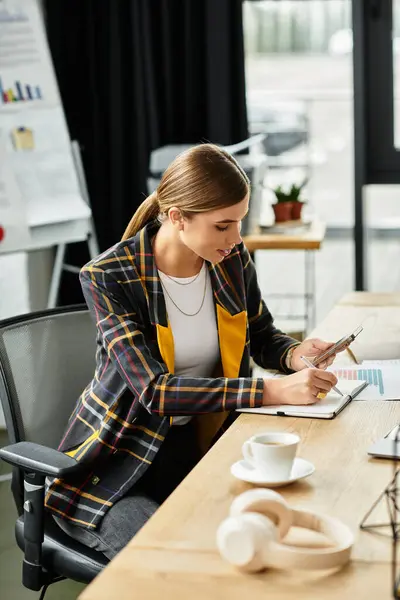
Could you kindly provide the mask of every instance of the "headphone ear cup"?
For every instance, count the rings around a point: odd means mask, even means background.
[[[229,517],[222,522],[217,531],[217,547],[222,557],[230,563],[244,571],[249,572],[256,572],[265,568],[264,553],[271,541],[276,541],[278,535],[276,527],[272,520],[260,514],[248,512],[237,516]]]
[[[235,498],[232,503],[230,509],[230,516],[238,516],[247,512],[258,513],[272,520],[278,529],[278,536],[280,540],[284,538],[293,524],[293,511],[282,496],[273,490],[257,488],[246,491]]]

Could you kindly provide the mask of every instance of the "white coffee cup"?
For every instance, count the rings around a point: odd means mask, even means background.
[[[244,458],[261,474],[272,481],[283,481],[289,479],[300,439],[298,435],[292,433],[282,432],[265,432],[253,436],[243,444],[242,449]]]

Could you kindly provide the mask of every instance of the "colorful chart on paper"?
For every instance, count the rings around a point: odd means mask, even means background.
[[[366,400],[396,400],[400,399],[400,365],[397,361],[389,360],[385,361],[381,360],[374,361],[370,360],[360,365],[331,368],[329,370],[336,374],[339,380],[366,380],[369,385],[359,394],[359,399]],[[340,390],[340,384],[338,386]]]
[[[384,380],[381,368],[361,368],[357,369],[336,369],[333,371],[339,379],[352,380],[365,380],[369,382],[369,386],[376,386],[381,396],[384,396],[385,390]]]

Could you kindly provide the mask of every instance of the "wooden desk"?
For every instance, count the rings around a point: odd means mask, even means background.
[[[146,549],[132,548],[126,556],[125,565],[118,561],[114,568],[114,578],[105,579],[101,574],[80,596],[80,600],[109,600],[115,598],[119,600],[193,600],[243,600],[247,599],[274,600],[335,600],[339,599],[374,600],[391,598],[389,567],[383,564],[353,563],[338,573],[326,576],[303,577],[302,575],[288,577],[285,572],[272,571],[266,574],[250,575],[246,576],[230,570],[228,565],[220,564],[219,558],[200,553],[194,558],[186,553],[169,551],[167,560],[165,551]]]
[[[388,461],[369,458],[366,451],[371,442],[384,434],[400,420],[400,402],[354,402],[333,421],[242,415],[237,420],[131,542],[81,595],[81,600],[105,600],[115,596],[120,600],[130,600],[134,594],[144,600],[161,598],[178,600],[187,598],[215,600],[230,598],[237,600],[247,597],[263,600],[268,595],[275,600],[295,598],[309,600],[351,599],[355,597],[370,599],[390,597],[390,564],[391,542],[388,538],[359,530],[359,522],[392,477],[392,464]],[[356,537],[351,564],[337,573],[302,573],[270,571],[255,575],[243,575],[221,559],[215,547],[215,535],[218,525],[228,513],[230,504],[235,496],[251,486],[236,480],[230,475],[229,466],[241,456],[241,444],[251,435],[264,429],[295,431],[301,436],[299,455],[312,460],[316,467],[315,473],[307,479],[279,490],[292,506],[308,508],[338,517],[352,528]],[[357,307],[338,304],[318,330],[324,334],[325,323],[328,329],[336,310],[341,309],[340,319]],[[375,334],[374,347],[387,344],[379,329]],[[384,323],[385,307],[370,307]],[[386,518],[384,504],[374,515],[377,520]]]
[[[312,334],[330,341],[335,341],[361,324],[363,325],[363,333],[352,343],[351,348],[355,355],[360,361],[368,359],[385,359],[400,358],[400,293],[384,294],[369,294],[365,292],[354,292],[345,296],[330,312],[321,324],[316,327]],[[341,360],[350,360],[341,356]]]
[[[304,271],[304,294],[295,294],[291,293],[289,297],[304,297],[305,303],[305,314],[297,316],[305,320],[305,332],[308,333],[315,325],[315,298],[316,294],[315,281],[315,252],[321,248],[325,236],[326,228],[326,224],[316,219],[307,229],[298,233],[289,234],[275,233],[256,233],[245,236],[243,240],[246,246],[253,257],[256,250],[299,250],[304,251],[305,260]],[[288,297],[288,294],[270,294],[268,298]],[[280,317],[284,318],[288,315],[275,314],[276,318]],[[289,318],[293,318],[292,314]]]
[[[400,293],[383,293],[361,292],[350,292],[341,299],[338,304],[341,306],[345,305],[348,306],[358,306],[383,307],[400,306]]]
[[[308,229],[300,232],[291,234],[273,233],[256,233],[245,236],[243,240],[250,253],[259,250],[319,250],[325,237],[326,227],[325,223],[315,219]]]

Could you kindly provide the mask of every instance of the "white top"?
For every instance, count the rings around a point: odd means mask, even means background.
[[[174,347],[175,365],[174,374],[178,376],[199,377],[211,377],[220,355],[219,348],[218,334],[210,275],[205,263],[198,275],[187,278],[170,277],[159,271],[160,280],[162,284],[168,317],[174,338]],[[182,425],[190,422],[191,416],[173,417],[173,425]],[[195,316],[186,316],[182,312]],[[200,310],[199,309],[204,298],[204,302]],[[204,288],[206,284],[205,297]],[[198,314],[194,315],[198,310]]]

